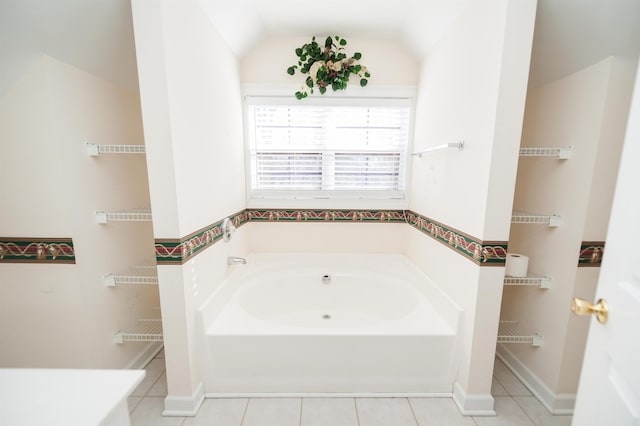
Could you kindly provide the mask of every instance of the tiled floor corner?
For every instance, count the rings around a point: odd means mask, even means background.
[[[531,393],[500,360],[496,358],[492,388],[492,393],[495,399],[496,417],[468,417],[462,416],[451,398],[232,398],[206,399],[195,417],[163,417],[164,397],[168,394],[163,350],[145,368],[147,375],[143,381],[132,393],[128,400],[132,426],[159,426],[168,425],[193,426],[390,426],[570,426],[571,416],[552,416]]]

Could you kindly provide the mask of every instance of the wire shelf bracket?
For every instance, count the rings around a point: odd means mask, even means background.
[[[129,267],[126,271],[119,273],[110,273],[103,276],[104,285],[110,287],[114,287],[117,285],[139,284],[148,285],[158,285],[157,266],[155,265],[148,265],[138,265]]]
[[[132,222],[151,221],[152,219],[151,208],[143,208],[141,209],[136,209],[121,211],[110,212],[98,211],[95,212],[96,222],[100,224],[105,224],[111,222]]]
[[[117,331],[112,336],[113,343],[121,344],[128,341],[163,341],[162,321],[159,319],[138,319],[135,327],[130,331]]]
[[[539,347],[543,345],[544,339],[542,335],[536,333],[532,333],[522,327],[518,321],[500,321],[497,339],[497,343],[519,343],[530,344],[535,347]]]
[[[504,285],[517,286],[536,286],[542,289],[547,289],[551,287],[552,278],[548,277],[531,273],[526,277],[517,277],[505,276],[504,281]]]
[[[546,225],[550,227],[557,227],[561,225],[561,216],[556,214],[550,215],[545,215],[528,213],[520,212],[513,212],[512,217],[511,223],[516,224],[542,224]]]
[[[554,148],[520,148],[519,153],[520,157],[554,157],[558,159],[564,160],[572,158],[573,153],[573,146],[566,146],[568,147]]]
[[[99,156],[102,154],[145,154],[146,150],[145,145],[112,145],[94,144],[86,141],[85,145],[88,156]]]
[[[423,154],[430,153],[435,151],[439,151],[445,149],[456,148],[460,151],[464,150],[464,146],[465,142],[461,141],[456,143],[448,143],[428,148],[424,150],[416,152],[410,155],[415,156],[422,158]]]

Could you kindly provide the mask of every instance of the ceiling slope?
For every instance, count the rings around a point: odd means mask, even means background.
[[[314,0],[196,0],[235,53],[240,57],[265,38],[276,36],[340,35],[344,37],[363,37],[393,40],[407,45],[419,59],[439,39],[469,0],[326,0],[320,3]],[[137,90],[138,85],[130,0],[1,0],[0,8],[0,95],[16,80],[39,55],[46,54],[115,83],[128,90]],[[539,0],[533,46],[530,83],[534,86],[546,83],[570,74],[611,55],[636,54],[640,49],[640,0]]]

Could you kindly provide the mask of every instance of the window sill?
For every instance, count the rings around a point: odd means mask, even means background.
[[[247,202],[247,208],[254,209],[265,209],[269,208],[284,209],[340,209],[373,210],[408,210],[408,199],[381,199],[365,198],[357,199],[353,198],[345,199],[327,198],[323,199],[319,198],[250,198]]]

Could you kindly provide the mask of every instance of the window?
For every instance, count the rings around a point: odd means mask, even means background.
[[[411,99],[360,99],[346,98],[319,99],[299,101],[279,98],[248,97],[247,102],[247,119],[249,203],[252,207],[274,206],[274,200],[388,200],[404,203],[407,175],[407,156],[411,110]]]

